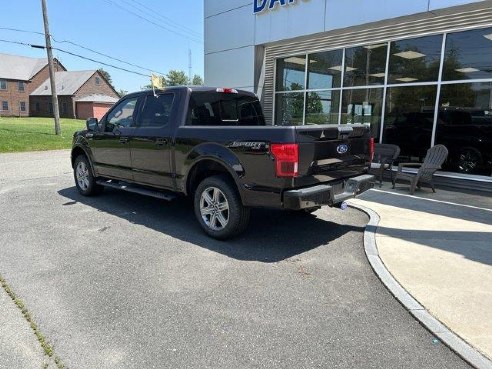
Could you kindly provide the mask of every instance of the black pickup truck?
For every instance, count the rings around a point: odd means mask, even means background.
[[[122,98],[99,122],[93,118],[87,119],[87,130],[74,133],[71,157],[76,186],[82,195],[88,196],[100,193],[105,186],[170,200],[180,194],[193,197],[196,218],[207,234],[218,239],[224,239],[237,235],[247,227],[251,207],[278,208],[310,213],[323,205],[335,206],[373,187],[373,177],[368,173],[374,145],[367,126],[361,125],[271,126],[266,124],[259,101],[254,94],[233,89],[198,87],[175,87],[163,90],[132,93]]]

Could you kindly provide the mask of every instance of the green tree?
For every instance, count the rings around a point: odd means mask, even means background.
[[[114,88],[114,87],[111,75],[107,71],[102,68],[99,68],[97,71],[101,74],[108,83]]]
[[[127,90],[119,89],[117,92],[120,98],[126,95],[128,92]]]
[[[166,82],[165,86],[177,86],[188,85],[189,80],[184,71],[174,70],[170,70],[165,77]]]
[[[204,82],[201,76],[196,74],[195,74],[191,82],[192,85],[196,86],[200,86],[204,84]]]

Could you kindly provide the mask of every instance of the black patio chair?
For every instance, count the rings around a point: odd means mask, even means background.
[[[410,194],[414,194],[415,188],[418,187],[419,189],[422,183],[426,183],[430,185],[434,193],[436,192],[433,180],[433,176],[436,171],[439,170],[446,159],[448,155],[448,149],[443,145],[436,145],[428,150],[423,162],[424,163],[400,163],[398,166],[398,170],[393,181],[393,188],[395,188],[395,182],[399,179],[411,182],[410,183]],[[420,167],[417,173],[403,173],[403,167]]]
[[[371,168],[375,169],[380,182],[380,187],[382,187],[383,174],[385,170],[389,170],[391,175],[391,180],[393,183],[393,171],[392,169],[394,161],[397,159],[400,153],[400,147],[396,145],[388,144],[375,144],[374,158],[372,163]]]

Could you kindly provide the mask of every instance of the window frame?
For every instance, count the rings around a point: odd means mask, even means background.
[[[0,79],[0,90],[2,91],[6,91],[8,88],[8,84],[7,80],[3,79]],[[4,86],[6,87],[1,87]]]
[[[25,83],[22,81],[18,81],[18,92],[25,92]]]
[[[1,105],[2,109],[0,110],[5,111],[10,111],[9,102],[8,100],[2,100],[2,104]],[[4,106],[8,107],[5,110]]]
[[[19,104],[19,111],[22,112],[27,112],[27,105],[25,101],[20,101]],[[24,104],[24,109],[22,109],[22,107]]]

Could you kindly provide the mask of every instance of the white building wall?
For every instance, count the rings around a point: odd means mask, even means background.
[[[364,24],[378,21],[416,14],[454,6],[480,2],[483,0],[298,0],[295,5],[278,6],[272,11],[267,10],[257,15],[253,14],[253,0],[204,0],[205,30],[205,84],[213,86],[222,86],[242,88],[253,90],[255,85],[255,46]]]

